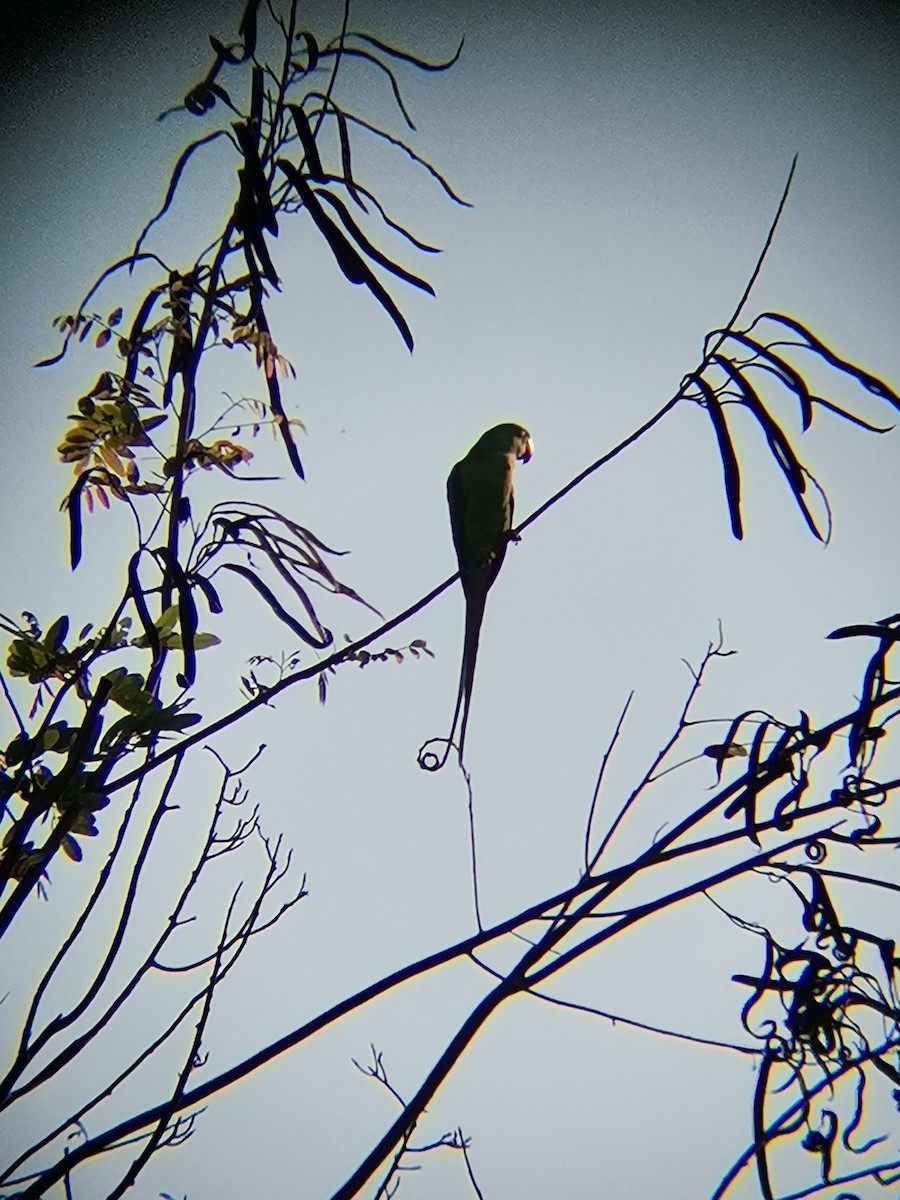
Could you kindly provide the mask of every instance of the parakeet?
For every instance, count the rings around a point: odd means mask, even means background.
[[[461,710],[459,754],[462,758],[480,632],[487,594],[498,574],[506,552],[514,511],[513,473],[516,461],[528,462],[534,452],[530,433],[518,423],[503,423],[485,432],[466,455],[452,469],[447,481],[447,493],[452,534],[459,564],[466,605],[464,644],[457,701],[449,740],[452,744]]]

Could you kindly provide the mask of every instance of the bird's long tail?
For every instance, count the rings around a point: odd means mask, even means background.
[[[471,593],[466,596],[466,610],[464,642],[457,701],[449,739],[452,744],[461,711],[460,729],[458,746],[460,763],[462,762],[472,689],[477,658],[478,647],[486,600],[486,591],[481,591],[476,594]]]
[[[481,628],[486,602],[486,591],[470,591],[466,595],[465,632],[458,688],[453,717],[447,739],[432,739],[420,748],[418,759],[420,766],[428,770],[439,770],[446,762],[451,749],[455,744],[456,731],[459,726],[458,756],[462,765],[465,739]],[[430,749],[436,743],[442,743],[445,749],[441,755]]]

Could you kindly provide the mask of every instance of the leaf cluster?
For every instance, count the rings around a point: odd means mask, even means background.
[[[870,432],[887,433],[893,426],[879,426],[834,400],[814,393],[800,368],[791,361],[786,352],[800,350],[838,374],[850,377],[865,393],[900,410],[900,397],[887,383],[837,353],[796,318],[775,312],[764,312],[745,329],[713,330],[707,337],[701,369],[686,378],[684,397],[697,403],[709,417],[717,440],[732,531],[737,539],[743,538],[741,472],[728,413],[740,412],[749,416],[763,435],[766,445],[811,533],[819,540],[827,540],[830,529],[830,514],[824,492],[799,457],[785,425],[776,418],[773,405],[784,395],[796,401],[800,433],[810,430],[817,407]],[[818,513],[810,497],[810,483],[819,495]]]

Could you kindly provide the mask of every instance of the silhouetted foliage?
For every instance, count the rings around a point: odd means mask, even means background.
[[[162,205],[141,232],[132,251],[103,271],[74,312],[53,319],[62,346],[37,366],[50,368],[81,344],[116,360],[76,402],[57,454],[76,474],[66,498],[72,569],[79,567],[94,507],[128,506],[134,518],[137,542],[125,565],[125,588],[110,617],[73,635],[67,614],[44,628],[36,615],[0,619],[9,640],[5,672],[32,687],[28,713],[22,713],[4,678],[3,690],[16,726],[3,751],[0,936],[24,918],[31,897],[45,898],[59,852],[79,864],[116,792],[130,799],[115,816],[115,841],[61,947],[49,955],[0,1086],[4,1109],[27,1097],[77,1059],[170,955],[168,972],[197,982],[188,1005],[173,1008],[169,1026],[129,1062],[126,1051],[107,1082],[64,1121],[15,1154],[2,1183],[43,1193],[48,1163],[72,1167],[67,1135],[87,1141],[87,1121],[159,1051],[195,1024],[167,1113],[146,1135],[111,1195],[124,1193],[155,1149],[189,1137],[194,1117],[178,1116],[179,1101],[197,1062],[212,995],[254,934],[272,924],[305,894],[304,884],[288,883],[291,854],[264,834],[258,810],[248,811],[243,772],[221,761],[221,783],[210,811],[208,836],[186,873],[183,890],[151,951],[111,1000],[108,994],[140,902],[152,884],[154,848],[174,806],[170,798],[185,758],[179,740],[160,795],[148,797],[147,772],[160,765],[162,745],[202,722],[189,694],[198,677],[197,653],[220,644],[204,624],[226,610],[218,587],[223,572],[246,583],[266,610],[312,651],[328,650],[336,641],[321,612],[328,599],[347,598],[376,612],[331,566],[342,552],[270,505],[241,497],[264,477],[249,474],[250,443],[268,429],[278,438],[294,475],[304,478],[296,436],[303,424],[285,410],[281,381],[296,374],[275,343],[268,315],[270,291],[281,286],[269,242],[285,221],[312,220],[346,277],[370,290],[412,350],[412,334],[378,271],[431,293],[430,285],[380,250],[341,198],[422,253],[436,250],[408,232],[354,175],[354,145],[360,136],[407,155],[459,201],[435,168],[401,140],[344,108],[334,82],[342,58],[362,57],[386,73],[401,114],[409,120],[390,58],[408,69],[443,70],[455,61],[434,64],[347,27],[326,43],[297,25],[297,3],[282,16],[262,10],[282,49],[275,67],[257,57],[259,0],[249,0],[234,44],[212,37],[214,63],[176,110],[222,125],[189,142],[176,161]],[[151,246],[156,226],[169,212],[188,169],[213,142],[228,142],[233,152],[237,194],[218,238],[186,268],[169,263]],[[179,934],[212,860],[232,850],[247,860],[210,952],[180,963]],[[86,959],[94,919],[118,887],[125,895],[107,951],[67,1010],[47,1019],[42,1001],[69,963]],[[268,399],[242,398],[211,419],[202,372],[209,355],[248,355],[254,359]],[[96,310],[100,290],[149,272],[154,276],[128,318],[123,304],[104,314]],[[347,646],[336,657],[363,665],[431,653],[420,638],[404,647],[367,650]],[[206,501],[190,486],[196,472],[215,473],[232,494]],[[273,685],[254,671],[245,681],[246,710],[266,702]],[[238,893],[255,877],[257,891],[249,904]],[[321,700],[333,663],[318,674]],[[247,88],[247,109],[231,98]]]
[[[206,836],[179,866],[179,882],[163,899],[154,891],[156,850],[171,824],[179,775],[193,750],[297,683],[316,679],[322,701],[335,669],[431,654],[423,640],[368,649],[454,583],[455,575],[356,641],[338,645],[326,621],[345,598],[375,611],[336,571],[337,549],[269,504],[245,499],[252,440],[269,428],[298,480],[304,469],[280,384],[293,374],[268,321],[270,292],[284,287],[271,243],[287,220],[310,220],[349,283],[365,287],[412,350],[411,329],[381,275],[430,292],[427,282],[376,247],[369,226],[380,221],[419,252],[434,252],[387,213],[355,173],[354,140],[361,135],[407,155],[460,204],[449,184],[411,146],[344,107],[334,85],[339,61],[359,59],[378,68],[411,129],[398,71],[442,71],[457,59],[432,64],[347,26],[327,43],[297,25],[297,5],[273,19],[283,54],[274,68],[258,58],[260,4],[249,0],[234,44],[211,37],[214,63],[176,111],[224,123],[190,142],[178,157],[161,207],[141,232],[132,251],[105,270],[75,311],[54,320],[63,343],[46,368],[90,339],[109,364],[76,406],[57,452],[76,474],[66,499],[73,569],[81,561],[94,505],[123,504],[135,518],[135,547],[123,565],[123,592],[107,617],[72,634],[69,617],[1,619],[9,641],[1,684],[14,729],[3,748],[0,775],[0,935],[9,936],[53,896],[50,881],[69,866],[90,879],[56,949],[40,941],[41,976],[20,1012],[0,1085],[0,1109],[28,1100],[101,1041],[135,994],[160,974],[181,984],[161,1024],[138,1050],[121,1045],[68,1111],[10,1153],[0,1175],[4,1194],[37,1200],[57,1184],[92,1191],[84,1165],[105,1154],[116,1175],[104,1194],[123,1196],[156,1150],[188,1139],[207,1099],[400,985],[503,941],[516,952],[512,966],[485,968],[491,981],[411,1095],[394,1088],[379,1049],[363,1072],[388,1092],[399,1111],[334,1196],[353,1197],[374,1180],[378,1196],[392,1196],[413,1156],[448,1147],[461,1155],[473,1191],[480,1194],[461,1127],[429,1142],[413,1140],[421,1116],[480,1028],[511,998],[523,994],[701,1045],[717,1043],[668,1023],[664,983],[656,1025],[553,994],[562,971],[681,902],[704,895],[747,935],[750,966],[733,976],[746,1040],[728,1048],[757,1062],[752,1137],[715,1189],[724,1198],[746,1170],[755,1169],[760,1196],[773,1200],[781,1144],[810,1163],[809,1192],[840,1187],[844,1197],[871,1195],[900,1178],[888,1124],[900,1102],[900,961],[888,918],[864,928],[840,915],[844,896],[855,890],[897,894],[891,734],[900,696],[894,677],[900,614],[835,630],[832,638],[857,639],[862,653],[860,695],[831,721],[814,727],[806,712],[698,715],[702,683],[729,656],[721,634],[694,668],[671,735],[627,793],[606,797],[606,770],[629,716],[628,700],[600,764],[584,832],[584,861],[568,886],[491,925],[482,921],[473,819],[470,825],[475,926],[469,935],[351,994],[229,1068],[196,1083],[213,996],[249,943],[307,894],[280,839],[267,836],[243,780],[253,760],[235,768],[216,754],[220,783],[208,802]],[[828,540],[830,503],[796,446],[814,420],[839,419],[879,435],[900,398],[890,386],[838,352],[796,316],[769,311],[739,325],[789,191],[790,178],[759,262],[730,322],[707,335],[699,364],[650,420],[583,470],[514,529],[504,526],[502,546],[679,407],[690,406],[712,424],[732,533],[743,536],[741,445],[747,429],[761,437],[813,537]],[[246,702],[222,715],[203,716],[191,696],[203,658],[220,640],[205,626],[224,613],[220,573],[238,580],[303,646],[280,659],[257,654],[241,680]],[[175,267],[148,247],[196,156],[217,140],[234,152],[235,202],[218,239],[186,267]],[[200,370],[208,354],[253,355],[267,399],[242,399],[209,420]],[[789,933],[729,910],[714,894],[733,880],[772,880],[792,904]],[[158,1102],[122,1117],[106,1107],[164,1048],[178,1047],[179,1069]],[[204,923],[202,949],[182,938],[214,859],[237,861],[227,909]],[[676,790],[680,819],[655,831],[649,818],[641,852],[621,848],[621,827],[668,786]],[[123,305],[102,316],[93,300],[103,285],[147,268],[154,276],[127,321]],[[859,390],[861,411],[820,392],[842,376]],[[153,900],[154,933],[129,942],[148,893]],[[191,491],[199,471],[215,477],[229,495]],[[108,857],[86,861],[85,845],[104,832]],[[112,911],[103,952],[96,956],[95,921]]]

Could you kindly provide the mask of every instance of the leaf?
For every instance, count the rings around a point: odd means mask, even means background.
[[[68,726],[67,721],[61,720],[52,724],[45,730],[40,743],[44,752],[52,752],[63,754],[69,750],[78,731]]]
[[[432,176],[449,198],[459,205],[465,207],[472,207],[471,203],[465,200],[454,192],[448,181],[440,174],[432,164],[418,154],[405,142],[377,126],[347,111],[344,115],[348,121],[364,129],[393,146],[401,150]]]
[[[165,490],[164,485],[153,482],[140,482],[136,483],[129,483],[124,487],[124,491],[130,494],[135,494],[139,495],[146,494],[159,494]]]
[[[158,710],[159,702],[146,690],[144,678],[139,673],[129,673],[123,666],[112,670],[102,677],[111,683],[108,695],[110,700],[128,713],[142,716]]]
[[[319,55],[319,49],[318,44],[314,36],[310,31],[302,30],[295,33],[295,40],[303,40],[306,46],[307,58],[307,64],[305,68],[300,67],[295,63],[296,66],[305,73],[310,73],[314,71],[318,65]]]
[[[21,736],[15,736],[8,744],[3,752],[3,756],[6,766],[11,767],[15,766],[24,761],[28,753],[30,744],[28,738]],[[10,673],[17,676],[23,673],[18,670],[14,670],[10,667]]]
[[[139,616],[147,644],[151,650],[153,661],[157,661],[161,652],[159,633],[151,616],[140,580],[139,571],[140,558],[142,551],[138,550],[131,558],[128,569],[129,587],[131,597]]]
[[[295,166],[286,159],[279,159],[278,164],[294,185],[315,224],[325,238],[346,278],[352,283],[365,284],[393,320],[409,350],[413,350],[413,338],[408,325],[397,306],[360,255],[324,212],[314,192]]]
[[[367,256],[404,281],[434,296],[434,290],[428,282],[404,269],[390,260],[368,240],[353,219],[343,202],[323,188],[316,190],[315,195],[319,198],[325,200],[337,211],[341,221]]]
[[[70,562],[73,570],[77,567],[80,561],[82,552],[82,529],[80,504],[81,494],[88,482],[90,475],[90,470],[83,470],[70,491],[64,499],[61,506],[67,510],[69,516],[70,530]],[[90,493],[86,491],[85,495],[86,503],[89,499]]]
[[[258,260],[268,281],[276,288],[280,288],[280,280],[267,248],[262,228],[254,213],[250,215],[246,214],[241,219],[245,234],[243,247],[249,274],[255,281],[256,288],[261,288],[256,260]],[[239,176],[244,172],[239,171]]]
[[[337,120],[343,177],[349,192],[359,207],[366,211],[365,205],[353,180],[350,142],[346,118],[342,110],[335,105],[332,109]]]
[[[251,95],[249,113],[251,125],[255,128],[261,130],[263,121],[263,104],[265,92],[264,68],[259,64],[255,64],[252,71]]]
[[[98,828],[95,820],[91,812],[87,811],[83,811],[76,818],[71,828],[73,833],[79,836],[94,837],[98,836]]]
[[[97,455],[102,461],[112,472],[118,476],[123,476],[125,472],[124,464],[122,460],[109,444],[101,444],[96,451]]]
[[[199,575],[192,575],[192,583],[198,587],[203,594],[209,608],[213,614],[219,614],[223,612],[223,605],[213,584],[206,577]]]
[[[760,425],[772,454],[783,473],[808,526],[815,537],[822,542],[823,536],[819,530],[803,496],[806,490],[806,479],[803,468],[795,454],[786,435],[765,407],[759,396],[746,377],[732,362],[720,355],[714,355],[712,361],[722,368],[738,388],[744,405],[752,414]]]
[[[743,533],[740,509],[740,475],[738,463],[719,401],[710,385],[699,374],[691,377],[700,389],[706,401],[705,409],[710,418],[718,442],[723,472],[723,479],[733,535],[738,540],[743,539]]]
[[[120,324],[123,316],[123,311],[122,307],[117,307],[107,318],[106,324],[111,327],[114,328]]]
[[[810,427],[813,415],[812,398],[807,385],[800,373],[784,359],[758,341],[739,331],[730,330],[728,337],[749,349],[754,355],[763,360],[761,364],[754,364],[771,370],[787,388],[797,396],[800,405],[802,426],[804,431]]]
[[[201,722],[203,718],[201,713],[180,713],[168,717],[158,728],[175,731],[182,731]]]
[[[185,109],[193,115],[201,116],[214,107],[216,99],[220,99],[228,107],[234,111],[238,111],[224,88],[207,78],[203,80],[188,91],[183,102]]]
[[[326,177],[318,151],[316,140],[305,113],[299,105],[289,103],[288,107],[294,118],[294,122],[300,139],[307,165],[307,172],[312,179],[320,181]]]
[[[325,629],[320,639],[311,634],[299,621],[281,605],[271,590],[252,570],[239,564],[224,563],[220,569],[229,570],[245,578],[264,600],[274,615],[286,625],[307,644],[317,649],[324,649],[333,643],[333,635]]]
[[[458,61],[464,44],[464,38],[462,38],[457,49],[451,58],[434,63],[417,57],[380,40],[370,35],[361,33],[354,33],[353,36],[359,40],[364,41],[385,53],[393,57],[406,62],[422,70],[430,72],[441,72],[447,70]]]
[[[162,207],[158,211],[148,222],[142,230],[135,244],[133,255],[137,255],[151,228],[164,217],[168,211],[173,199],[186,164],[197,149],[206,144],[218,138],[226,135],[225,130],[219,129],[208,134],[187,146],[178,159],[172,173]]]
[[[357,285],[366,284],[370,273],[360,255],[325,214],[315,194],[299,171],[287,160],[279,159],[278,163],[294,185],[314,222],[327,241],[342,271],[350,282]]]
[[[344,56],[350,56],[362,59],[371,63],[387,76],[397,105],[409,129],[415,131],[416,127],[404,103],[401,91],[396,77],[393,71],[375,55],[366,50],[351,46],[345,43],[341,47],[339,53]]]
[[[60,650],[68,632],[70,622],[66,615],[62,615],[55,621],[51,625],[47,631],[44,638],[44,645],[51,653]]]
[[[862,636],[873,636],[886,643],[892,643],[900,640],[900,629],[893,629],[880,625],[857,624],[837,628],[826,635],[828,639],[833,640]]]
[[[95,340],[95,348],[103,348],[110,340],[111,336],[111,331],[108,329],[103,329],[98,334]]]
[[[773,813],[775,828],[782,832],[790,830],[800,809],[800,801],[808,786],[808,777],[805,773],[776,804]]]
[[[811,398],[818,404],[846,420],[868,431],[880,434],[884,434],[893,430],[894,425],[879,426],[860,417],[821,396]]]
[[[244,157],[244,170],[246,174],[242,176],[242,189],[247,200],[245,185],[249,184],[250,192],[256,202],[252,216],[247,205],[247,211],[242,213],[242,227],[248,231],[245,221],[249,221],[250,225],[263,226],[275,236],[278,232],[277,221],[270,194],[269,186],[259,158],[257,142],[258,136],[245,122],[234,122],[232,126],[234,130]]]
[[[161,637],[164,637],[173,630],[178,620],[179,610],[178,603],[169,606],[154,623]]]
[[[851,376],[869,393],[887,401],[900,411],[900,396],[889,387],[886,382],[839,356],[805,326],[793,318],[774,312],[764,312],[757,320],[769,319],[791,329],[807,343],[808,348],[825,360],[832,367]]]
[[[62,840],[61,847],[68,858],[74,862],[80,862],[83,857],[83,852],[75,839],[67,834]]]
[[[724,818],[729,819],[743,809],[745,814],[745,832],[757,847],[761,846],[756,826],[756,798],[760,789],[759,770],[763,742],[769,727],[769,722],[765,720],[760,723],[751,746],[744,791],[724,810]]]
[[[771,451],[795,493],[805,492],[806,482],[801,465],[795,455],[787,437],[763,404],[758,394],[742,372],[729,360],[719,355],[714,355],[712,361],[718,364],[728,375],[738,388],[744,405],[756,419],[762,428]]]
[[[197,628],[197,612],[191,589],[186,577],[177,559],[173,558],[166,547],[154,552],[156,557],[164,562],[167,574],[174,581],[178,594],[178,616],[183,646],[183,675],[192,685],[196,677],[196,662],[194,640]]]
[[[54,365],[59,362],[64,358],[68,344],[67,338],[62,347],[58,353],[47,358],[38,361],[34,364],[35,368],[41,368]]]

